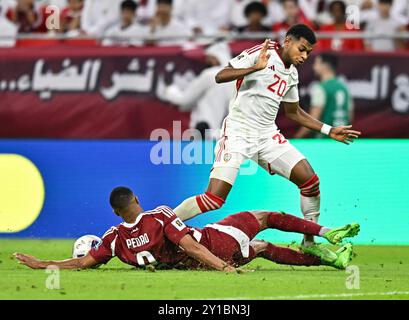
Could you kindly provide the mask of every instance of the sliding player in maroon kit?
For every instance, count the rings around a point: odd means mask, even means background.
[[[248,211],[231,215],[216,223],[205,226],[203,229],[191,228],[185,225],[169,207],[161,206],[149,211],[144,211],[140,205],[138,199],[131,190],[125,187],[118,187],[113,190],[110,197],[110,203],[116,214],[125,221],[117,226],[109,229],[102,238],[102,243],[83,257],[57,261],[50,261],[40,260],[30,255],[18,253],[14,254],[19,262],[34,269],[46,268],[52,264],[62,269],[76,269],[89,268],[108,261],[115,256],[125,263],[138,267],[144,267],[148,265],[163,265],[168,268],[183,267],[190,269],[205,268],[228,272],[235,272],[237,267],[243,265],[257,257],[262,257],[280,264],[297,265],[328,265],[340,269],[345,269],[352,256],[352,244],[346,244],[336,252],[322,251],[316,246],[306,247],[307,253],[276,246],[268,242],[252,239],[261,231],[268,228],[272,228],[290,232],[295,232],[323,237],[332,243],[339,243],[343,238],[354,236],[359,232],[359,224],[351,224],[335,229],[330,229],[309,221],[285,213],[262,211]]]

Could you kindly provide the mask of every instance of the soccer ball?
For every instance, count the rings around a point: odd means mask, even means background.
[[[76,240],[73,247],[73,258],[79,258],[85,256],[92,248],[96,247],[102,243],[102,240],[98,237],[94,235],[84,235]]]

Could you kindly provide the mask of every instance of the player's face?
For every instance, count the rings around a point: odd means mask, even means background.
[[[82,9],[83,5],[83,0],[69,0],[68,2],[70,9],[74,11],[78,11]]]
[[[320,56],[317,56],[314,61],[313,67],[313,71],[314,71],[316,75],[320,75],[322,71],[323,67],[322,60]]]
[[[287,55],[290,61],[289,62],[296,66],[299,66],[305,62],[312,51],[313,49],[313,45],[312,45],[305,39],[303,38],[298,39],[300,40],[294,39],[286,39],[286,41],[285,45],[287,48]]]
[[[157,16],[162,16],[166,17],[170,15],[172,10],[172,6],[168,4],[162,3],[158,4],[157,3],[157,7],[156,12]]]
[[[126,25],[131,24],[132,24],[135,17],[135,13],[131,10],[127,9],[125,9],[121,11],[121,16],[122,20]]]

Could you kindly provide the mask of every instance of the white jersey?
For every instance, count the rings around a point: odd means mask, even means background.
[[[236,93],[230,103],[229,112],[222,129],[222,134],[238,136],[258,137],[269,136],[277,130],[275,121],[279,108],[280,102],[296,102],[299,100],[298,91],[298,73],[296,68],[292,65],[286,67],[278,52],[280,45],[276,42],[271,41],[269,47],[270,57],[266,68],[248,75],[236,81]],[[246,50],[236,57],[230,60],[230,65],[234,68],[247,68],[253,66],[257,61],[262,45],[259,45]]]

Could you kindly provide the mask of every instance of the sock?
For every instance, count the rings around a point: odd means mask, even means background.
[[[267,219],[267,224],[269,228],[277,229],[282,231],[302,233],[308,235],[319,235],[319,233],[322,228],[323,227],[311,221],[310,221],[288,214],[276,212],[271,212]]]
[[[326,227],[322,227],[319,233],[319,236],[322,236],[327,232],[331,230],[331,228]]]
[[[191,197],[185,200],[178,206],[174,210],[177,216],[183,221],[190,219],[199,214],[205,212],[218,209],[223,205],[225,201],[221,198],[209,192],[205,192],[207,193]]]
[[[317,223],[320,213],[320,197],[319,195],[314,197],[306,197],[302,195],[301,196],[301,210],[304,216],[304,219]],[[310,235],[305,235],[304,238],[304,245],[310,245],[314,243],[314,237]]]
[[[310,265],[321,265],[321,259],[315,256],[299,252],[295,250],[288,248],[283,247],[279,247],[269,243],[266,250],[259,254],[264,258],[279,264],[312,266]]]
[[[174,211],[179,218],[183,221],[190,219],[199,214],[202,213],[202,212],[196,201],[196,196],[191,197],[185,200],[178,206],[174,209]]]
[[[299,186],[300,191],[301,195],[300,196],[300,200],[301,210],[305,219],[317,223],[320,213],[320,200],[319,179],[317,175],[315,175],[303,184]],[[310,235],[304,235],[304,245],[308,245],[314,243],[314,237]]]

